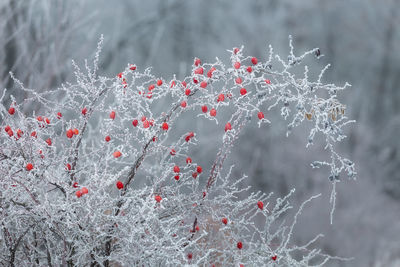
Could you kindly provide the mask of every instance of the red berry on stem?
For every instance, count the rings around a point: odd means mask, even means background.
[[[271,81],[268,79],[267,79],[264,81],[268,84],[271,84]]]
[[[115,151],[113,154],[113,155],[115,158],[119,158],[122,154],[120,151]]]
[[[206,113],[208,110],[207,106],[205,105],[204,104],[201,108],[203,113]]]
[[[52,144],[52,142],[51,138],[48,138],[46,141],[46,142],[48,145],[49,146],[53,145]]]
[[[31,136],[37,138],[37,134],[36,131],[33,131],[31,134]]]
[[[57,118],[60,119],[61,119],[62,115],[62,113],[60,112],[57,113]]]
[[[180,175],[176,175],[175,174],[174,179],[178,181],[180,177],[178,176]]]
[[[66,169],[69,170],[73,169],[72,168],[70,164],[68,162],[66,165]]]
[[[81,190],[82,194],[87,194],[88,193],[88,189],[85,187],[84,186]]]
[[[185,81],[182,81],[181,83],[184,88],[186,88],[187,84]]]
[[[206,88],[207,86],[207,82],[206,81],[202,81],[200,85],[201,88]]]
[[[188,253],[187,256],[190,261],[193,257],[193,254],[192,253]]]
[[[82,115],[84,115],[84,117],[87,113],[87,109],[85,106],[81,111]]]
[[[121,181],[117,181],[116,184],[116,186],[119,190],[123,188],[124,186],[122,182]]]
[[[225,98],[225,95],[223,94],[219,94],[217,100],[217,102],[223,102]]]
[[[195,74],[201,74],[201,76],[204,72],[204,69],[201,67],[200,67],[195,70]]]
[[[106,142],[109,142],[111,140],[110,136],[106,136],[105,139]]]
[[[276,261],[277,257],[277,255],[275,255],[270,258],[274,261]]]
[[[6,131],[4,132],[9,132],[7,131],[11,130],[11,127],[8,125],[7,125],[4,130]]]
[[[247,72],[251,73],[252,71],[252,67],[248,66],[250,67],[247,67]]]
[[[243,247],[242,241],[241,243],[240,240],[237,244],[237,248],[240,249],[244,248]]]
[[[157,82],[157,86],[161,86],[163,83],[161,79],[160,78]]]
[[[187,106],[187,102],[186,101],[182,101],[181,103],[181,107],[184,108]]]
[[[262,201],[258,201],[257,204],[258,208],[262,210],[263,210],[263,207],[264,205]]]
[[[258,59],[255,57],[254,56],[251,60],[251,62],[254,64],[252,65],[256,65],[258,63]]]
[[[170,153],[172,156],[176,155],[176,150],[175,149],[171,149]]]
[[[10,107],[8,111],[9,114],[12,115],[15,113],[15,108],[14,107]]]
[[[164,122],[162,125],[162,129],[166,131],[170,128],[169,127],[168,123]]]
[[[82,195],[82,191],[81,190],[77,190],[79,191],[75,191],[77,192],[75,193],[78,198],[80,198]]]
[[[234,48],[233,51],[234,54],[237,54],[239,52],[239,48]]]
[[[197,166],[197,169],[196,169],[198,173],[202,173],[202,167],[201,166]]]
[[[226,224],[228,223],[228,219],[224,217],[225,218],[221,218],[223,219],[221,220],[223,224],[227,225]]]
[[[245,88],[241,88],[240,91],[241,96],[242,95],[246,95],[247,94],[247,90]]]
[[[196,173],[198,172],[193,172],[192,175],[193,178],[196,179],[198,174]]]
[[[7,132],[9,136],[10,137],[14,135],[14,134],[12,130],[13,129],[9,129]]]
[[[264,119],[264,115],[263,112],[260,111],[260,113],[259,111],[257,115],[260,120]]]
[[[225,132],[230,131],[228,130],[232,130],[232,127],[230,123],[228,123],[230,122],[226,123],[225,128]]]
[[[138,124],[138,121],[139,120],[135,119],[132,121],[132,124],[135,128]]]
[[[144,122],[143,120],[143,126],[144,128],[148,128],[150,125],[149,121],[145,120]]]
[[[210,116],[216,117],[214,116],[216,116],[216,111],[213,107],[210,111]]]
[[[156,87],[154,86],[156,85],[152,84],[150,86],[149,84],[148,90],[151,91]]]
[[[185,141],[188,142],[189,142],[192,137],[194,137],[194,132],[189,132],[187,136],[185,137]]]
[[[189,157],[186,158],[186,163],[189,164],[193,163],[192,162],[192,159]]]
[[[45,118],[45,122],[48,124],[50,124],[50,120],[47,118]]]
[[[155,201],[159,203],[160,201],[161,203],[162,197],[161,196],[157,195],[155,197]]]
[[[173,169],[173,170],[175,173],[179,173],[180,171],[180,170],[179,166],[175,165]]]
[[[235,81],[237,84],[241,84],[242,83],[242,79],[239,77],[238,76],[235,80]]]
[[[191,91],[190,89],[186,89],[185,91],[185,95],[190,96],[188,95],[192,92]]]
[[[32,163],[28,163],[26,166],[26,170],[29,171],[31,171],[33,168],[33,164]]]
[[[234,64],[234,68],[237,69],[239,69],[241,65],[240,62],[235,62]]]
[[[195,58],[194,63],[195,66],[199,66],[201,64],[201,60],[199,58]]]
[[[109,115],[110,119],[114,120],[116,115],[116,112],[115,111],[111,111]]]
[[[136,71],[136,65],[132,65],[131,63],[130,68],[130,70],[134,71],[135,69]]]
[[[68,129],[70,130],[67,130],[66,135],[68,138],[72,138],[74,133],[73,134],[73,130],[72,129]]]
[[[74,182],[72,186],[73,188],[77,188],[78,187],[78,183],[76,182]]]

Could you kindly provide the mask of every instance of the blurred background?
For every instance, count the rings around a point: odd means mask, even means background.
[[[328,179],[328,169],[312,170],[309,164],[315,159],[326,159],[328,154],[320,143],[306,149],[307,127],[296,129],[289,137],[285,136],[286,126],[278,111],[266,115],[273,123],[259,130],[254,123],[243,132],[227,164],[236,164],[234,178],[246,173],[253,190],[274,191],[277,197],[285,196],[291,188],[296,188],[295,207],[310,196],[321,192],[323,196],[306,208],[297,225],[293,241],[299,244],[306,242],[319,232],[326,236],[317,244],[327,253],[343,257],[354,257],[353,261],[345,263],[332,263],[331,266],[400,266],[400,10],[400,0],[267,0],[240,1],[224,0],[203,1],[171,0],[144,1],[136,0],[108,1],[104,0],[0,0],[0,92],[7,88],[5,104],[10,105],[10,93],[20,100],[24,98],[16,89],[8,74],[11,70],[26,86],[37,90],[54,89],[67,81],[73,81],[71,58],[82,64],[85,58],[93,58],[99,36],[104,33],[105,41],[101,58],[101,75],[114,76],[130,63],[137,64],[141,70],[152,65],[154,74],[169,80],[175,73],[179,79],[190,73],[193,57],[199,57],[204,62],[213,62],[217,56],[227,63],[229,53],[225,50],[245,45],[245,53],[266,60],[269,43],[284,59],[288,52],[288,36],[292,34],[297,54],[319,46],[324,57],[308,66],[317,73],[328,63],[332,65],[325,77],[325,81],[342,85],[347,81],[353,85],[339,97],[347,106],[348,116],[358,122],[345,130],[348,137],[338,148],[342,154],[356,162],[358,174],[356,182],[343,177],[337,188],[337,205],[332,226],[329,222],[331,184]],[[215,155],[215,146],[203,139],[205,145],[195,151],[198,162],[209,167]],[[212,138],[213,134],[208,131],[203,134]],[[202,123],[197,131],[202,131]]]

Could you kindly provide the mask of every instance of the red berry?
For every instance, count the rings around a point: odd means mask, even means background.
[[[206,88],[207,86],[207,82],[206,81],[202,81],[200,85],[201,88]]]
[[[135,69],[136,71],[136,65],[131,64],[130,66],[130,70],[134,71]]]
[[[66,165],[66,169],[69,170],[73,169],[72,168],[70,164],[68,162]]]
[[[151,91],[156,87],[154,86],[156,85],[152,84],[150,86],[149,84],[148,90]]]
[[[252,67],[248,66],[250,67],[247,67],[247,72],[251,73],[252,71]]]
[[[252,64],[255,65],[258,63],[258,59],[255,57],[254,56],[251,60]]]
[[[198,173],[202,173],[202,167],[201,166],[197,166],[197,171]]]
[[[168,123],[164,122],[162,125],[162,129],[166,131],[170,128],[169,127]]]
[[[271,84],[271,81],[268,79],[267,79],[264,81],[268,84]]]
[[[78,183],[76,182],[74,182],[72,186],[73,188],[77,188],[78,187]]]
[[[80,134],[79,133],[79,130],[76,128],[73,129],[73,134],[76,135]]]
[[[144,122],[147,118],[144,116],[142,116],[141,121]]]
[[[124,186],[122,182],[121,181],[117,181],[116,184],[116,186],[119,190],[123,188]]]
[[[8,111],[10,115],[13,115],[15,112],[15,108],[14,107],[10,107]]]
[[[192,92],[191,91],[190,89],[186,89],[185,91],[185,95],[190,96],[188,95]]]
[[[36,131],[33,131],[31,134],[31,136],[37,138],[37,134]]]
[[[246,95],[247,94],[247,90],[245,88],[241,88],[240,91],[241,96],[242,95]]]
[[[135,128],[138,124],[138,121],[139,120],[135,119],[132,121],[132,124]]]
[[[198,227],[197,225],[195,228],[196,231],[199,231],[200,229],[199,225]]]
[[[232,127],[230,123],[228,123],[230,122],[226,123],[225,128],[225,132],[230,131],[228,130],[232,130]]]
[[[84,115],[84,117],[87,113],[87,108],[86,107],[81,110],[82,115]]]
[[[175,149],[171,149],[170,153],[172,156],[176,155],[176,150]]]
[[[143,127],[146,128],[148,128],[150,125],[149,121],[145,120],[143,123]]]
[[[26,170],[29,171],[31,171],[33,168],[33,164],[32,163],[28,163],[26,166]]]
[[[193,81],[196,85],[198,82],[199,81],[195,78],[193,78]]]
[[[277,257],[277,255],[275,255],[270,258],[274,261],[276,261]]]
[[[194,63],[195,66],[199,66],[201,64],[201,60],[199,58],[195,58]]]
[[[10,128],[7,132],[9,136],[10,137],[14,135],[13,131],[12,131]]]
[[[201,74],[202,75],[204,71],[202,67],[200,67],[196,69],[194,73],[197,74]]]
[[[121,73],[117,74],[118,79],[119,78],[122,78],[122,75],[124,74]]]
[[[264,119],[264,115],[263,112],[260,111],[260,113],[259,111],[257,115],[260,120]]]
[[[264,205],[262,201],[258,201],[257,204],[258,208],[262,210],[263,210],[263,207]]]
[[[237,84],[241,84],[242,83],[242,79],[239,77],[238,76],[235,80],[235,81]]]
[[[223,102],[225,98],[224,94],[219,94],[217,100],[217,102]]]
[[[172,81],[171,84],[170,88],[175,87],[176,86],[176,82],[174,81]]]
[[[181,107],[184,108],[187,106],[187,102],[186,101],[182,101],[181,103]]]
[[[196,179],[198,174],[196,173],[198,172],[193,172],[192,175],[193,178]]]
[[[180,177],[178,176],[180,175],[176,175],[175,174],[174,179],[178,181]]]
[[[73,134],[73,130],[72,129],[68,129],[70,130],[67,130],[66,134],[68,138],[72,138],[74,133]]]
[[[60,119],[61,119],[62,115],[62,113],[60,112],[57,113],[57,118]]]
[[[214,116],[216,116],[216,111],[213,107],[210,111],[210,116],[216,117]]]
[[[205,105],[204,104],[201,108],[203,113],[206,113],[208,110],[207,106]]]
[[[157,137],[155,136],[153,136],[152,141],[155,142],[157,141]]]
[[[237,248],[240,249],[242,249],[243,245],[242,242],[238,242],[237,244]]]
[[[157,81],[157,86],[161,86],[163,83],[161,79]]]
[[[211,78],[213,73],[216,69],[217,68],[213,67],[207,72],[207,75],[210,79]]]
[[[207,193],[204,191],[203,190],[202,196],[203,194],[203,199],[205,197]]]
[[[85,187],[84,186],[81,190],[82,194],[83,195],[88,193],[88,189]]]
[[[48,124],[50,124],[50,120],[47,118],[45,118],[45,122]]]
[[[193,163],[192,162],[192,159],[189,157],[186,158],[186,163],[189,164]]]
[[[20,129],[18,129],[17,132],[17,137],[19,138],[23,135],[23,131]]]
[[[82,191],[78,190],[79,191],[75,191],[77,192],[75,193],[78,198],[80,198],[82,195]]]
[[[239,52],[239,48],[234,48],[233,51],[234,54],[237,54]]]
[[[37,119],[39,121],[43,121],[43,118],[40,116],[38,116]]]
[[[7,131],[11,130],[11,127],[8,125],[7,125],[4,130],[6,131],[4,132],[9,132]]]
[[[190,261],[193,257],[193,254],[192,253],[188,253],[187,256]]]
[[[181,84],[182,84],[185,89],[187,85],[187,83],[185,81],[182,81]]]
[[[228,219],[224,217],[225,218],[221,218],[223,219],[221,220],[223,224],[227,225],[226,224],[228,223]]]
[[[189,142],[192,137],[194,137],[194,133],[193,132],[189,132],[189,134],[185,137],[185,141],[188,142]]]
[[[110,136],[106,136],[105,139],[106,142],[109,142],[111,140]]]
[[[159,202],[157,203],[161,202],[162,198],[161,196],[157,195],[155,197],[156,202]]]
[[[119,158],[122,154],[120,151],[115,151],[113,154],[113,155],[115,158]]]
[[[173,169],[173,170],[175,173],[179,173],[180,171],[180,170],[179,166],[175,165]]]
[[[115,111],[111,111],[109,115],[110,119],[114,120],[116,115],[116,112]]]
[[[52,142],[51,138],[48,138],[46,141],[46,142],[48,145],[49,146],[53,145],[52,144]]]
[[[239,69],[241,65],[240,62],[235,62],[234,64],[234,68],[237,69]]]

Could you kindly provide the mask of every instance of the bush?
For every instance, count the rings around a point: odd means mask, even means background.
[[[330,180],[334,186],[344,171],[351,177],[355,177],[354,164],[334,151],[334,143],[343,139],[342,127],[350,123],[345,114],[345,107],[337,99],[337,92],[347,88],[323,83],[321,79],[327,67],[322,70],[315,81],[309,81],[307,65],[302,78],[295,76],[306,57],[321,57],[319,49],[310,50],[299,56],[294,55],[291,41],[289,59],[283,60],[270,49],[266,62],[243,54],[243,47],[230,50],[230,63],[225,64],[217,58],[215,63],[203,63],[199,58],[194,60],[191,75],[181,80],[174,77],[170,80],[155,77],[148,68],[142,71],[135,65],[129,64],[124,71],[111,78],[100,76],[97,67],[102,44],[101,38],[92,68],[85,60],[85,72],[73,62],[76,79],[75,83],[67,83],[57,90],[40,93],[25,87],[11,74],[25,98],[20,104],[13,99],[11,106],[1,106],[2,123],[0,156],[1,192],[0,205],[2,227],[0,245],[2,261],[13,266],[181,266],[185,264],[204,266],[245,266],[268,265],[296,266],[321,265],[331,259],[337,259],[309,247],[322,235],[318,235],[307,244],[298,246],[292,244],[291,236],[298,216],[306,203],[318,196],[311,197],[301,205],[292,223],[281,223],[280,218],[292,207],[288,200],[294,189],[287,196],[273,200],[270,193],[254,192],[241,185],[246,176],[239,178],[231,177],[232,166],[226,167],[224,163],[244,127],[255,122],[262,131],[267,129],[269,111],[279,107],[284,119],[289,121],[287,133],[305,121],[312,125],[307,145],[313,144],[315,134],[324,137],[331,161],[315,161],[313,167],[327,166],[330,170]],[[197,134],[194,121],[208,121],[206,125],[216,124],[217,130],[209,141],[219,149],[213,164],[209,166],[200,166],[192,155],[192,151],[202,137]],[[40,114],[23,114],[23,106],[41,105]],[[189,116],[191,123],[181,125],[183,116]]]

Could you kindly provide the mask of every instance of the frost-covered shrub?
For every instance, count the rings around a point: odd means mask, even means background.
[[[12,75],[14,80],[26,96],[23,102],[1,107],[0,192],[1,229],[0,252],[2,263],[17,266],[179,266],[187,264],[203,266],[251,266],[264,265],[299,266],[322,265],[330,259],[337,259],[310,247],[321,235],[302,245],[294,245],[291,238],[297,218],[305,204],[317,196],[312,197],[303,203],[291,223],[281,223],[280,219],[291,207],[289,195],[273,200],[270,194],[252,192],[240,185],[246,177],[232,177],[231,172],[234,167],[226,167],[224,163],[244,127],[250,123],[257,123],[260,131],[267,131],[268,115],[274,108],[279,109],[284,119],[289,121],[287,132],[304,122],[312,124],[307,144],[311,145],[316,134],[324,137],[331,161],[315,161],[312,167],[329,166],[332,185],[339,181],[339,173],[346,172],[351,178],[355,175],[354,164],[335,152],[334,143],[344,138],[342,127],[349,123],[344,113],[345,107],[336,98],[337,92],[347,88],[322,83],[323,69],[314,81],[309,81],[308,68],[304,66],[304,75],[299,79],[296,74],[305,57],[321,57],[319,49],[309,51],[300,56],[295,56],[290,42],[291,51],[287,60],[282,59],[270,50],[266,61],[244,55],[243,48],[234,48],[230,53],[230,62],[225,64],[217,58],[214,63],[204,63],[195,58],[191,76],[180,80],[176,77],[167,80],[153,76],[150,69],[142,70],[130,63],[124,71],[111,78],[98,75],[98,63],[102,40],[91,68],[85,60],[85,72],[74,62],[76,82],[65,84],[57,90],[40,93],[27,88]],[[180,125],[182,116],[191,116],[192,121],[203,120],[218,126],[213,141],[219,148],[212,166],[200,166],[190,153],[202,137],[197,135],[195,124],[188,126]],[[23,114],[23,106],[37,104],[44,106],[40,114]]]

